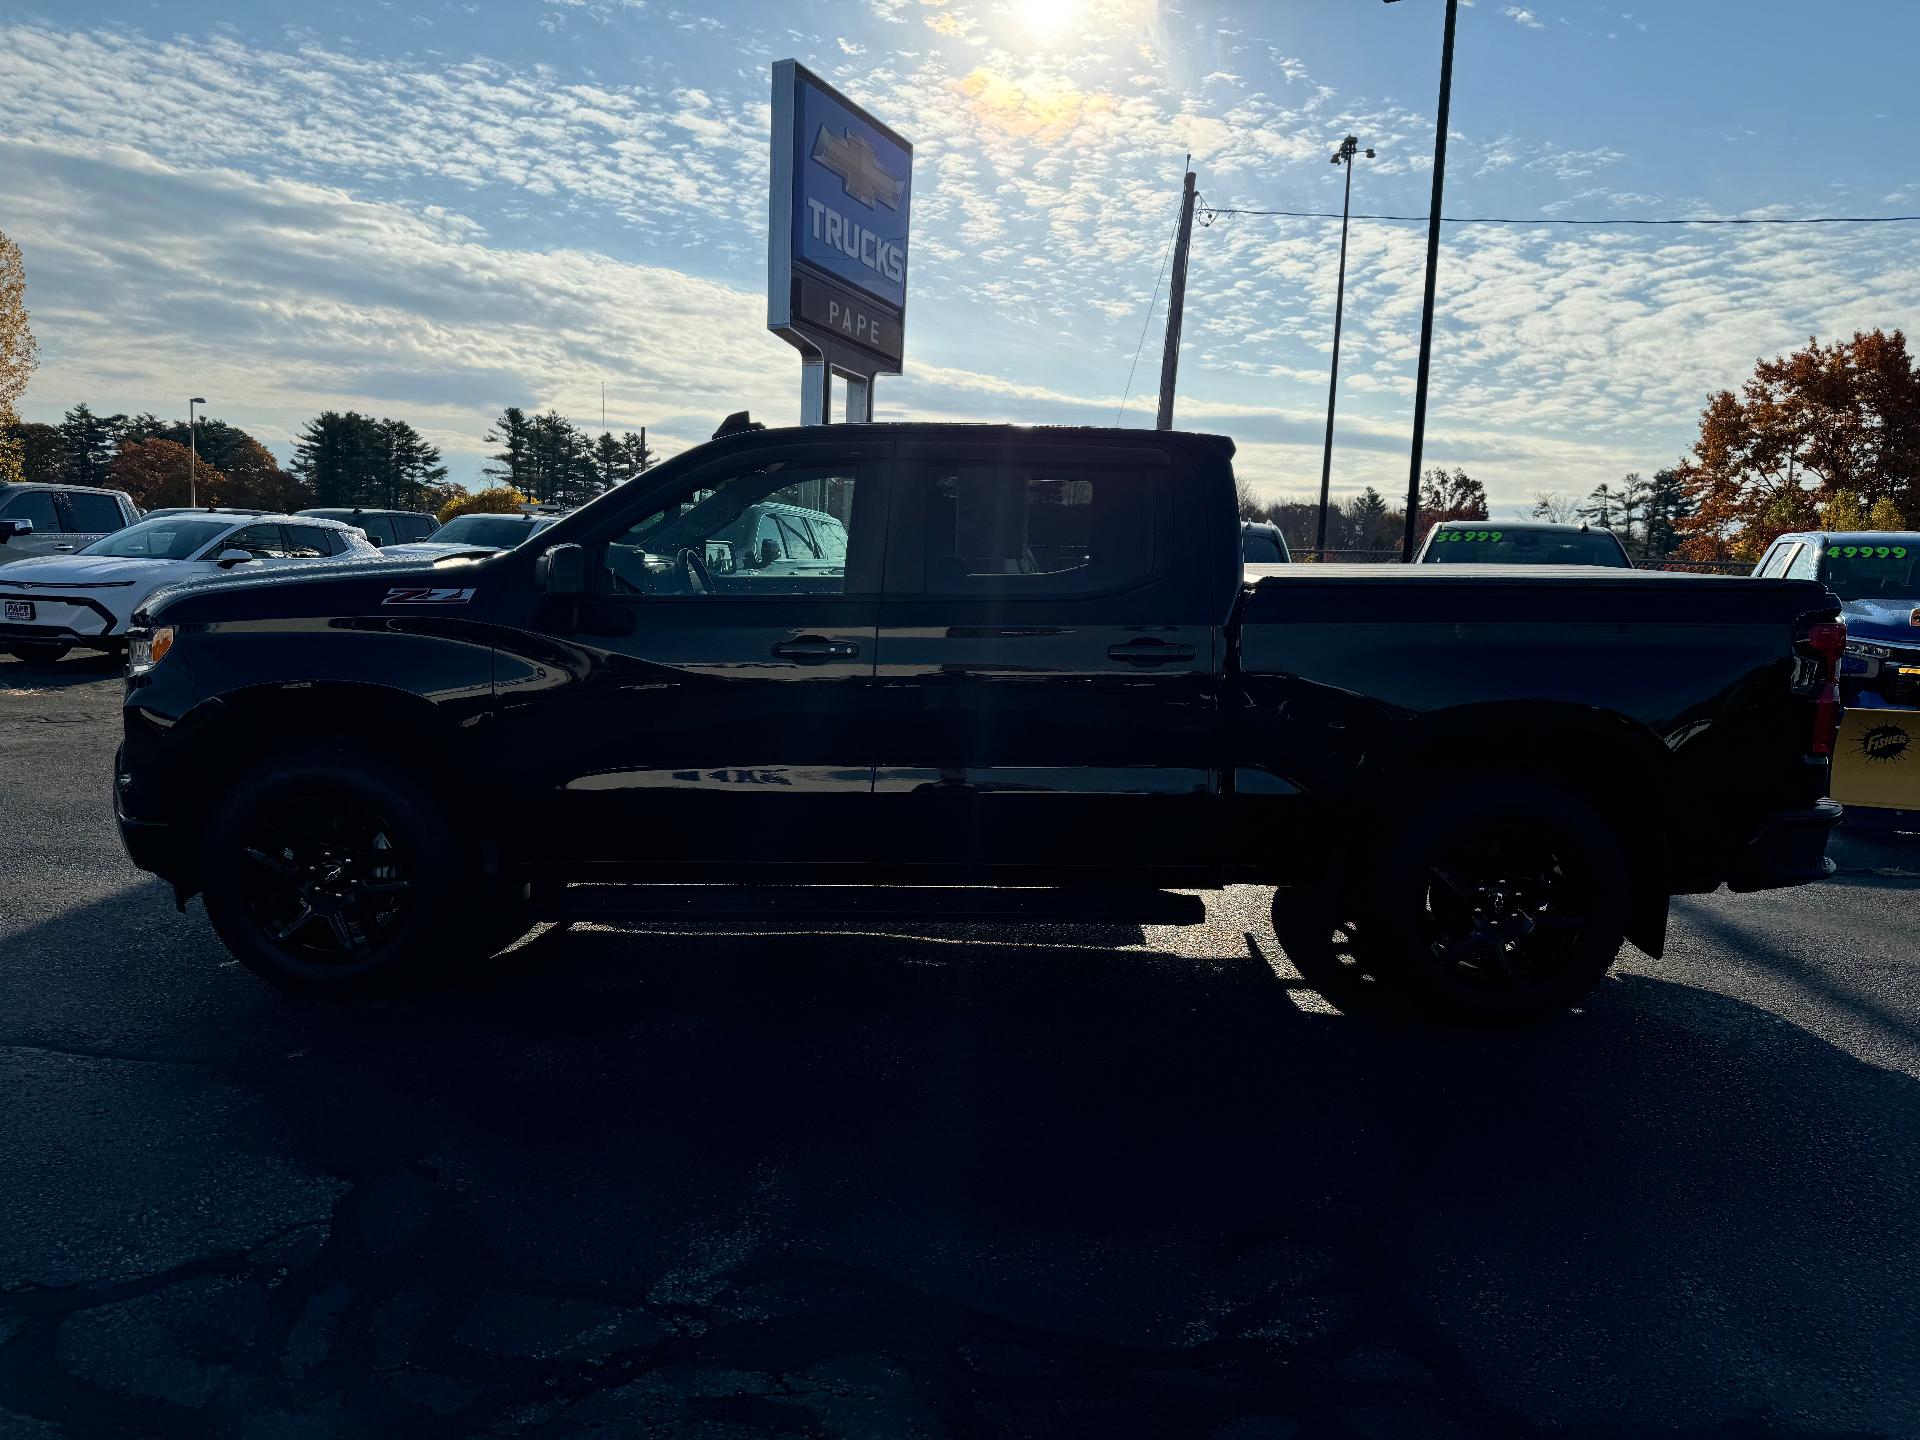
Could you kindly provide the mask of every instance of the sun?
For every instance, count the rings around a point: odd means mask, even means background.
[[[1013,0],[1012,8],[1032,35],[1041,40],[1050,40],[1062,36],[1083,12],[1083,0]]]

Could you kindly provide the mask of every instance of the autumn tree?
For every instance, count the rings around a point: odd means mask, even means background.
[[[125,491],[142,510],[188,505],[190,452],[187,447],[164,438],[144,440],[130,440],[120,445],[108,468],[105,483],[112,488]],[[192,465],[194,502],[201,505],[224,505],[233,503],[230,481],[222,472],[200,460]]]
[[[1833,492],[1821,508],[1820,517],[1820,529],[1831,532],[1849,532],[1863,530],[1866,526],[1867,512],[1858,495],[1849,490],[1841,489]]]
[[[523,494],[509,486],[493,485],[474,492],[458,494],[444,502],[436,512],[436,519],[442,524],[459,515],[473,513],[493,514],[498,513],[515,513],[527,500]]]
[[[269,450],[244,429],[212,417],[203,417],[193,427],[198,464],[219,470],[228,480],[228,498],[221,503],[290,513],[315,504],[312,489],[299,478],[283,469]],[[126,422],[122,441],[162,438],[184,447],[189,444],[189,426],[183,421],[162,421],[151,415],[140,415]]]
[[[17,403],[37,365],[37,346],[26,309],[24,263],[18,244],[0,231],[0,484],[23,478],[22,442],[13,432],[18,423]]]
[[[1457,466],[1451,473],[1442,467],[1436,467],[1423,473],[1418,529],[1422,532],[1443,521],[1458,519],[1487,519],[1489,514],[1485,486]]]
[[[1870,508],[1884,498],[1897,513],[1920,513],[1920,374],[1902,332],[1875,330],[1824,346],[1816,338],[1792,354],[1760,361],[1738,396],[1727,390],[1712,396],[1703,411],[1690,474],[1693,513],[1681,523],[1687,558],[1708,559],[1755,551],[1783,531],[1814,525],[1825,495],[1846,489]]]
[[[1891,497],[1884,496],[1874,501],[1867,518],[1866,529],[1873,531],[1895,531],[1907,528],[1904,516]]]

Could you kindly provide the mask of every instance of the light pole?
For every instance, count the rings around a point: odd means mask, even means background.
[[[1446,0],[1431,207],[1425,277],[1425,289],[1402,560],[1410,564],[1415,544],[1427,403],[1444,188],[1445,165],[1458,0]]]
[[[1353,161],[1358,150],[1357,138],[1349,133],[1331,158],[1331,163],[1346,166],[1339,268],[1336,295],[1336,319],[1333,340],[1332,361],[1316,541],[1316,560],[1324,560],[1324,554],[1329,507],[1331,458],[1334,430],[1344,303],[1344,277],[1346,267]],[[1364,151],[1366,158],[1375,158],[1375,150],[1369,148]]]
[[[197,432],[195,414],[195,406],[207,403],[205,397],[191,397],[189,405],[190,457],[189,486],[189,509],[197,508]]]

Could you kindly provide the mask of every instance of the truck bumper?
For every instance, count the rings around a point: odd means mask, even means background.
[[[1799,885],[1827,879],[1837,867],[1825,852],[1829,836],[1842,817],[1842,805],[1828,797],[1809,809],[1780,812],[1769,819],[1741,852],[1727,881],[1728,889],[1740,893]]]

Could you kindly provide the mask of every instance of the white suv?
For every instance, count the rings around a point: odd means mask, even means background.
[[[131,615],[150,594],[166,585],[192,576],[293,566],[335,558],[379,559],[380,553],[358,529],[332,521],[292,515],[238,515],[188,511],[147,518],[69,555],[52,555],[18,561],[0,570],[0,646],[28,662],[50,663],[76,646],[100,650],[120,649]]]

